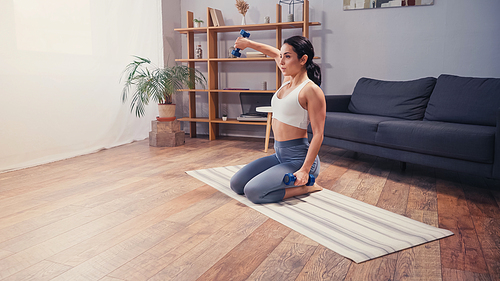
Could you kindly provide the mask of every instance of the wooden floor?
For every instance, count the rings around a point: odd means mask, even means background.
[[[155,148],[142,141],[88,155],[17,171],[0,174],[0,280],[299,280],[500,280],[500,182],[409,164],[405,172],[400,171],[398,162],[324,146],[320,150],[321,166],[320,185],[334,191],[429,224],[454,231],[453,236],[359,264],[347,259],[187,175],[184,171],[246,163],[274,152],[263,153],[263,140],[227,138],[214,141],[187,138],[185,146],[173,148]]]

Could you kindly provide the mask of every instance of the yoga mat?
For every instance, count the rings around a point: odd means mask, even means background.
[[[287,199],[279,203],[265,204],[254,204],[244,196],[234,193],[230,188],[230,179],[243,165],[197,170],[185,172],[229,196],[273,219],[347,258],[359,263],[398,251],[452,235],[454,234],[447,230],[434,227],[351,198],[326,189],[310,194]]]

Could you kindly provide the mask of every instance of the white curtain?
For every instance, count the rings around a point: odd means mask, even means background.
[[[147,138],[151,122],[157,114],[157,105],[149,104],[145,117],[137,118],[130,112],[129,101],[122,105],[120,77],[125,66],[134,59],[132,55],[147,57],[158,65],[163,65],[161,18],[161,0],[80,0],[76,1],[58,0],[0,0],[0,172],[23,168],[81,155]]]

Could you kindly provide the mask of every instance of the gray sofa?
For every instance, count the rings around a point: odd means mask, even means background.
[[[429,77],[411,81],[384,81],[362,78],[358,81],[352,95],[327,96],[327,111],[323,144],[400,161],[478,175],[491,178],[500,179],[500,78],[477,78],[442,75],[437,78]]]

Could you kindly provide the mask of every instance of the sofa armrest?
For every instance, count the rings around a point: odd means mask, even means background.
[[[496,120],[496,126],[495,139],[494,156],[493,169],[492,174],[493,178],[498,179],[500,179],[500,108],[497,109]]]
[[[350,102],[351,96],[352,95],[327,95],[325,96],[326,100],[326,107],[327,105],[326,111],[329,112],[349,112],[348,110],[348,106]]]

